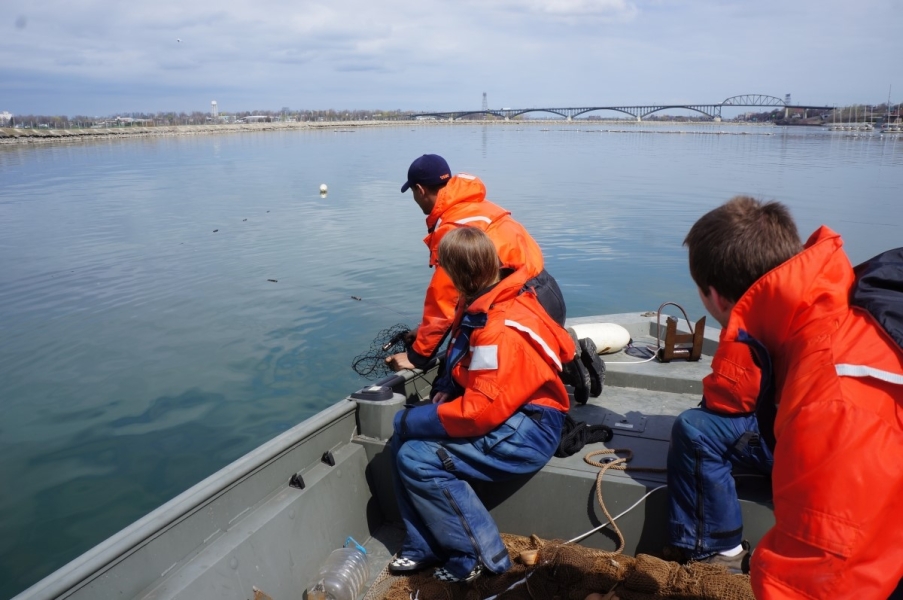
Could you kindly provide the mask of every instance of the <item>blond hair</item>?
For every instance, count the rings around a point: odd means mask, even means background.
[[[472,300],[483,290],[499,281],[499,271],[500,263],[496,247],[489,237],[481,230],[467,226],[453,229],[443,237],[438,248],[439,265],[446,271],[458,292],[468,300]]]

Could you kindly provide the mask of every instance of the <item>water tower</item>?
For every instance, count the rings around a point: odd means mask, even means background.
[[[212,115],[214,122],[216,122],[218,118],[218,108],[217,103],[215,100],[211,102],[212,110]]]

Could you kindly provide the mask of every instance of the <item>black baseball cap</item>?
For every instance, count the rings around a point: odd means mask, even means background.
[[[448,163],[441,156],[434,154],[425,154],[414,160],[410,166],[408,172],[407,180],[400,189],[402,193],[406,192],[412,185],[417,184],[433,187],[437,186],[448,181],[451,177],[450,169]]]

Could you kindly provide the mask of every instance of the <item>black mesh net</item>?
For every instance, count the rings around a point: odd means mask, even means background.
[[[352,368],[360,375],[371,380],[376,380],[393,373],[385,363],[386,358],[394,354],[406,351],[406,337],[411,328],[404,324],[396,324],[389,328],[380,331],[373,340],[368,351],[355,357],[352,363]]]

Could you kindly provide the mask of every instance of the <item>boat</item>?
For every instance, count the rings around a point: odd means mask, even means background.
[[[382,379],[355,392],[238,459],[22,592],[15,600],[124,598],[159,599],[265,599],[302,598],[327,556],[350,536],[367,548],[372,586],[403,540],[386,446],[392,432],[393,416],[407,402],[427,395],[432,372],[405,371]],[[573,404],[570,415],[576,421],[607,425],[615,432],[610,442],[589,444],[572,456],[552,459],[543,469],[528,478],[476,488],[504,534],[535,537],[545,540],[579,540],[579,546],[614,553],[620,544],[604,512],[623,513],[615,523],[623,535],[623,555],[660,555],[665,542],[667,492],[664,469],[673,417],[700,402],[702,378],[709,372],[720,330],[697,323],[695,330],[699,360],[681,360],[679,348],[670,362],[659,360],[675,331],[694,331],[690,325],[680,327],[657,311],[569,319],[568,324],[616,323],[629,332],[630,347],[658,351],[649,359],[636,358],[624,349],[604,356],[607,368],[603,393],[584,405]],[[744,535],[754,546],[774,522],[769,479],[736,473],[744,520]],[[607,459],[633,452],[626,471],[608,470],[600,482],[605,509],[598,504],[595,491],[600,468],[584,460],[587,453],[619,449]]]

